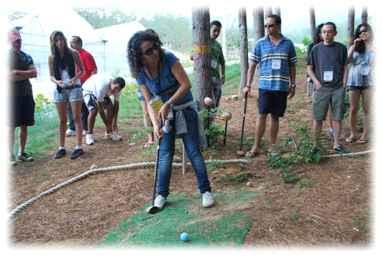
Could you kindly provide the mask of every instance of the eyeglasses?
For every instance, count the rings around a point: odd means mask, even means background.
[[[159,47],[155,45],[154,45],[148,49],[147,50],[143,52],[143,55],[149,56],[153,55],[154,51],[158,49]]]
[[[275,26],[275,24],[266,24],[265,23],[264,28],[271,28]]]

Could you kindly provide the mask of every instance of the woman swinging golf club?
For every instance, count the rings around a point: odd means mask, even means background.
[[[154,210],[159,210],[163,208],[166,202],[166,199],[169,194],[169,188],[176,136],[180,136],[183,140],[187,154],[191,162],[196,174],[199,190],[202,195],[202,207],[211,207],[214,202],[204,160],[200,150],[200,138],[198,116],[191,92],[191,86],[188,78],[182,66],[175,55],[168,51],[161,48],[162,44],[156,32],[150,29],[147,30],[136,32],[131,38],[128,43],[127,55],[131,73],[136,80],[145,99],[148,104],[148,112],[153,125],[155,136],[160,139],[157,163],[158,180],[154,187],[154,193],[153,206]],[[160,124],[166,124],[166,129],[162,129]],[[153,214],[152,208],[147,211]]]

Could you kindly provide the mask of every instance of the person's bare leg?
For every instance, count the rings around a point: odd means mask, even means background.
[[[76,142],[77,146],[81,146],[82,144],[82,128],[81,115],[82,101],[80,101],[70,102],[73,114],[73,118],[75,126],[76,136]]]
[[[265,114],[259,114],[258,118],[257,119],[255,134],[255,142],[253,146],[250,151],[251,154],[253,155],[258,154],[260,150],[260,146],[261,140],[264,134],[266,127],[266,121],[267,115]]]
[[[320,145],[319,144],[320,136],[322,128],[323,121],[321,120],[314,120],[313,123],[313,131],[315,143],[316,146]]]
[[[97,114],[97,108],[95,108],[90,111],[89,110],[88,121],[88,129],[87,134],[93,134],[93,131],[94,127]]]
[[[350,93],[350,128],[351,130],[350,135],[347,139],[346,141],[348,142],[352,142],[356,137],[357,133],[356,126],[357,128],[357,118],[358,108],[360,96],[360,91],[358,90],[351,90]]]
[[[56,103],[56,106],[59,118],[59,145],[60,147],[64,147],[65,145],[65,134],[67,127],[67,123],[66,125],[67,119],[66,110],[67,102],[58,102],[60,103]]]
[[[15,136],[15,128],[13,127],[12,126],[9,130],[9,154],[10,154],[9,158],[14,158],[14,152]]]
[[[342,129],[342,121],[339,121],[333,120],[333,125],[335,130],[334,137],[333,148],[337,148],[340,144],[339,141]]]
[[[271,145],[275,145],[277,140],[278,133],[279,127],[279,117],[272,115],[271,116],[270,136],[270,141]]]
[[[363,126],[363,132],[361,138],[360,136],[360,140],[368,140],[369,132],[370,121],[369,118],[369,111],[371,99],[371,96],[370,89],[367,89],[362,91],[362,104],[364,113]]]
[[[20,154],[24,153],[27,139],[27,126],[25,125],[21,125],[20,128],[20,145],[19,154]]]

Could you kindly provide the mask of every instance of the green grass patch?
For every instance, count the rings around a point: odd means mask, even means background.
[[[248,205],[248,201],[256,196],[256,192],[240,191],[242,192],[215,193],[215,198],[217,202],[216,206],[208,210],[201,208],[200,195],[195,195],[190,198],[182,194],[173,194],[168,198],[169,202],[166,208],[160,212],[154,215],[147,214],[145,210],[148,205],[143,208],[138,210],[136,214],[121,222],[117,228],[108,233],[100,243],[103,246],[186,246],[231,245],[242,245],[246,236],[252,225],[252,218],[242,211],[243,207]],[[190,236],[190,241],[186,243],[179,240],[179,234],[186,231]],[[223,206],[225,210],[222,211]]]

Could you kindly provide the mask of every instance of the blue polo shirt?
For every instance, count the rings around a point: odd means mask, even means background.
[[[259,89],[274,91],[288,91],[290,74],[290,64],[295,64],[297,60],[295,49],[291,40],[281,35],[281,39],[277,45],[273,44],[268,35],[258,40],[252,53],[250,53],[250,60],[259,65],[260,70]]]
[[[176,79],[171,70],[173,65],[178,61],[178,58],[172,53],[166,50],[165,49],[162,63],[163,61],[163,65],[158,76],[152,79],[149,77],[143,69],[138,73],[137,82],[139,86],[144,85],[149,91],[151,95],[156,96],[160,96],[163,102],[165,102],[173,95],[165,92],[169,90],[173,92],[180,86]],[[191,91],[188,92],[174,104],[183,104],[187,102],[192,101],[193,99]]]

